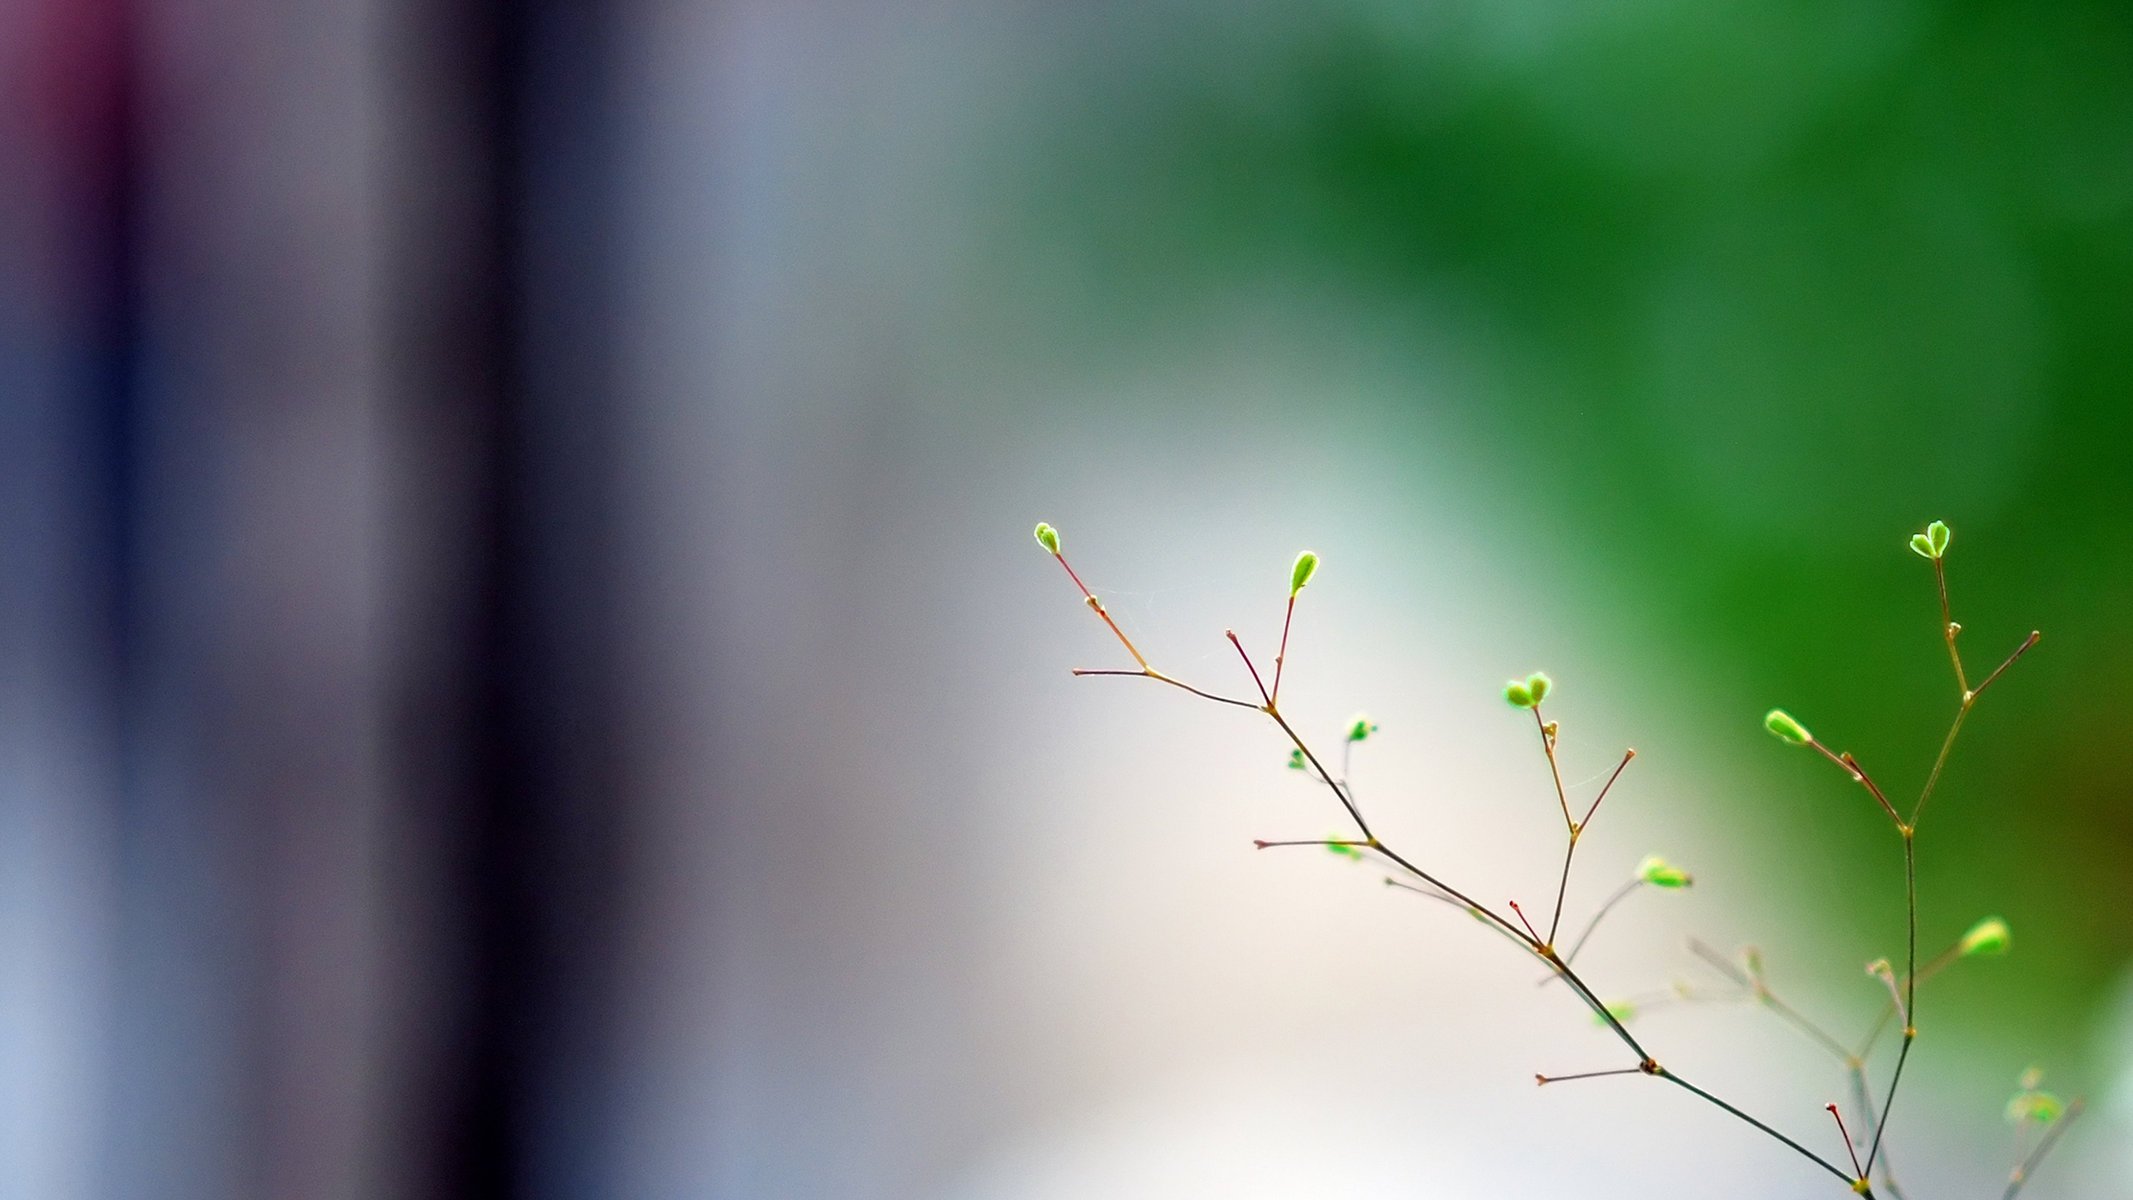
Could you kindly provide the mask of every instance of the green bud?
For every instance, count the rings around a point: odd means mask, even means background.
[[[1301,749],[1293,749],[1289,752],[1288,765],[1289,769],[1301,771],[1306,769],[1306,760]]]
[[[1362,742],[1379,729],[1377,724],[1371,722],[1366,714],[1358,713],[1351,720],[1346,731],[1346,739],[1350,742]]]
[[[1984,955],[1998,956],[2007,953],[2011,946],[2011,931],[2005,920],[1995,916],[1979,921],[1964,934],[1959,944],[1960,952],[1964,957]]]
[[[1536,702],[1527,681],[1511,680],[1506,685],[1503,693],[1507,701],[1516,708],[1526,709],[1533,708]]]
[[[1869,976],[1892,981],[1894,977],[1893,967],[1887,956],[1873,960],[1866,965],[1865,970]]]
[[[1951,531],[1943,521],[1935,520],[1927,527],[1925,534],[1934,558],[1938,559],[1945,556],[1951,539]]]
[[[1764,723],[1767,729],[1782,740],[1794,745],[1808,745],[1813,739],[1808,730],[1789,714],[1781,709],[1773,709],[1766,715]]]
[[[1035,538],[1046,551],[1055,556],[1060,554],[1060,540],[1057,530],[1047,523],[1039,522],[1036,526],[1034,532]]]
[[[1297,557],[1292,568],[1291,591],[1291,599],[1295,597],[1310,580],[1319,565],[1319,558],[1316,553],[1306,550]]]
[[[2058,1096],[2050,1092],[2038,1090],[2023,1090],[2010,1099],[2005,1111],[2006,1120],[2014,1124],[2034,1123],[2040,1125],[2050,1125],[2064,1115],[2065,1105]]]
[[[1616,1023],[1627,1024],[1635,1017],[1637,1011],[1634,1005],[1627,1002],[1613,1002],[1605,1005],[1606,1013],[1613,1018]],[[1594,1013],[1594,1022],[1604,1027],[1608,1025],[1607,1019],[1598,1013]]]
[[[1678,889],[1692,886],[1693,880],[1690,874],[1670,864],[1659,855],[1650,855],[1641,861],[1636,868],[1636,876],[1645,883],[1661,888]]]
[[[1533,672],[1526,681],[1526,688],[1532,698],[1533,704],[1538,705],[1543,701],[1552,687],[1552,680],[1543,672]]]

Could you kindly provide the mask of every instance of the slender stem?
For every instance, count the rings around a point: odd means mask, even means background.
[[[1630,1075],[1639,1075],[1647,1073],[1640,1067],[1629,1067],[1616,1069],[1592,1071],[1552,1076],[1541,1074],[1535,1076],[1537,1085],[1544,1086],[1548,1084],[1596,1078]]]
[[[1149,665],[1146,659],[1112,619],[1099,600],[1082,581],[1063,555],[1055,551],[1054,556],[1084,596],[1085,602],[1104,622],[1142,668],[1147,671]]]
[[[1376,848],[1374,841],[1339,839],[1262,840],[1254,839],[1253,844],[1256,849],[1303,846]]]
[[[1292,592],[1287,603],[1281,640],[1276,660],[1276,676],[1268,705],[1271,710],[1277,700],[1285,662],[1286,650],[1296,602],[1296,593]]]
[[[1855,1181],[1853,1177],[1845,1174],[1841,1168],[1760,1120],[1664,1068],[1659,1068],[1655,1073],[1765,1133],[1821,1167],[1850,1187]]]
[[[1900,832],[1906,824],[1886,796],[1850,752],[1838,753],[1831,750],[1817,739],[1810,738],[1807,744],[1834,764],[1838,766],[1869,791],[1880,804]]]
[[[1235,647],[1251,675],[1266,705],[1271,705],[1273,701],[1248,654],[1244,649],[1238,637],[1233,630],[1224,630],[1225,636]]]
[[[1269,706],[1261,710],[1274,720],[1332,791],[1366,839],[1376,842],[1375,835],[1350,796],[1333,779],[1313,752],[1275,708]],[[1402,865],[1427,881],[1454,895],[1460,894],[1442,885],[1402,860]]]
[[[1602,788],[1583,819],[1577,822],[1577,828],[1582,831],[1591,821],[1598,808],[1626,767],[1636,756],[1637,752],[1633,747],[1625,750],[1623,758]]]
[[[1971,693],[1957,646],[1956,640],[1961,627],[1952,620],[1943,560],[1937,557],[1932,560],[1939,596],[1943,635],[1960,690],[1966,696]]]
[[[1915,828],[1926,804],[1932,795],[1950,755],[1952,748],[1975,701],[1976,693],[1967,693],[1950,725],[1926,782],[1912,811],[1911,825]]]
[[[1903,1016],[1904,1021],[1903,1040],[1894,1073],[1877,1123],[1878,1127],[1867,1160],[1869,1171],[1873,1166],[1886,1130],[1889,1116],[1916,1033],[1915,993],[1917,982],[1917,885],[1915,834],[1907,826],[1903,837],[1905,852],[1907,908],[1907,959],[1905,977]]]
[[[1555,749],[1555,738],[1549,731],[1541,713],[1541,706],[1537,703],[1531,708],[1542,742],[1543,749],[1549,763],[1553,780],[1567,829],[1575,833],[1576,825],[1570,814]]]
[[[2033,630],[2021,644],[1983,681],[1970,693],[1973,698],[1983,693],[2005,671],[2038,643],[2041,638],[2041,632]]]
[[[1578,832],[1574,827],[1567,840],[1564,859],[1546,944],[1553,946],[1559,930],[1571,868],[1578,842]]]
[[[2071,1102],[2061,1117],[2055,1121],[2028,1157],[2011,1172],[2009,1184],[2001,1200],[2013,1200],[2026,1184],[2036,1168],[2055,1145],[2065,1131],[2084,1111],[2085,1103],[2079,1099]]]

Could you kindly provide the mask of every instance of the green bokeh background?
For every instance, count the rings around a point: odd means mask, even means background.
[[[1988,911],[2012,921],[2020,969],[1978,971],[1951,983],[1937,1018],[1974,1047],[2026,1046],[2071,1085],[2102,1083],[2083,1056],[2131,951],[2133,821],[2124,769],[2133,561],[2126,449],[2133,411],[2133,13],[2116,5],[1701,5],[1662,3],[1348,5],[1334,11],[1190,5],[1056,23],[1054,73],[994,119],[980,187],[992,218],[966,321],[1004,358],[1079,377],[1149,369],[1253,299],[1339,388],[1360,362],[1391,387],[1330,407],[1242,393],[1215,423],[1294,423],[1298,458],[1249,468],[1265,486],[1309,490],[1358,455],[1381,460],[1455,429],[1474,515],[1508,555],[1608,574],[1620,603],[1576,619],[1638,645],[1718,757],[1747,764],[1734,805],[1743,831],[1803,867],[1798,886],[1853,934],[1832,956],[1858,960],[1895,950],[1880,902],[1901,882],[1892,835],[1823,763],[1775,754],[1753,718],[1780,702],[1903,795],[1915,795],[1955,704],[1926,567],[1903,543],[1935,516],[1955,526],[1950,577],[1972,676],[1983,675],[2034,626],[2044,643],[1975,714],[1921,843],[1929,949]],[[1145,394],[1075,420],[1145,421]],[[1398,523],[1410,495],[1353,518]]]

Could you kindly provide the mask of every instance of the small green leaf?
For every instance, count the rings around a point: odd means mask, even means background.
[[[1794,745],[1807,745],[1814,739],[1807,729],[1788,713],[1781,709],[1773,709],[1766,716],[1764,722],[1767,729],[1782,740]]]
[[[1944,522],[1935,519],[1927,528],[1925,532],[1934,558],[1939,559],[1945,557],[1951,538],[1951,531]]]
[[[1615,1022],[1626,1025],[1636,1016],[1637,1008],[1628,1002],[1612,1002],[1605,1005],[1606,1014],[1613,1017]],[[1610,1023],[1597,1011],[1593,1018],[1595,1023],[1605,1027]]]
[[[1538,705],[1543,701],[1552,687],[1552,680],[1544,673],[1536,671],[1526,679],[1526,688],[1532,698],[1533,704]]]
[[[1678,889],[1692,886],[1694,880],[1690,874],[1672,865],[1658,855],[1649,855],[1639,863],[1636,870],[1637,877],[1645,883],[1661,888]]]
[[[1292,600],[1311,579],[1319,564],[1319,556],[1314,552],[1306,550],[1298,555],[1292,568],[1291,589]]]
[[[1362,742],[1378,730],[1380,726],[1371,722],[1366,714],[1358,713],[1351,719],[1346,732],[1346,740],[1350,742]]]
[[[1301,771],[1306,769],[1306,760],[1301,749],[1292,749],[1289,753],[1287,763],[1288,769]]]
[[[1334,855],[1347,858],[1358,862],[1363,860],[1364,856],[1361,848],[1353,845],[1329,844],[1327,848]]]
[[[1930,539],[1923,533],[1912,534],[1909,540],[1910,547],[1918,555],[1929,560],[1935,558]]]
[[[2011,947],[2011,931],[2005,919],[1995,916],[1979,921],[1964,934],[1959,944],[1960,953],[1965,957],[2004,955]]]
[[[1526,681],[1512,680],[1506,684],[1503,694],[1506,700],[1515,707],[1523,709],[1531,709],[1536,702]]]
[[[1047,523],[1040,522],[1035,526],[1034,535],[1041,546],[1052,555],[1056,556],[1060,554],[1060,539],[1057,530]]]

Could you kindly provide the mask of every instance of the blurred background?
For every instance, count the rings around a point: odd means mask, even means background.
[[[1497,698],[1504,677],[1548,669],[1568,785],[1589,798],[1627,745],[1640,751],[1583,847],[1568,906],[1579,920],[1651,850],[1696,872],[1697,888],[1629,901],[1579,961],[1610,999],[1707,985],[1682,940],[1762,947],[1774,987],[1853,1038],[1883,995],[1860,964],[1902,951],[1902,854],[1878,809],[1836,772],[1759,729],[1777,704],[1914,797],[1955,706],[1928,569],[1904,539],[1936,516],[1954,525],[1949,578],[1973,678],[2038,628],[2045,640],[1975,711],[1920,837],[1923,949],[2004,914],[2015,949],[1935,978],[1888,1146],[1910,1196],[1994,1195],[2018,1147],[1999,1111],[2025,1066],[2096,1106],[2027,1195],[2117,1197],[2133,1186],[2133,813],[2126,769],[2133,598],[2133,14],[2121,5],[1578,2],[649,4],[5,0],[0,34],[0,1197],[1041,1197],[1790,1196],[1839,1186],[1754,1131],[1639,1077],[1534,1089],[1530,1076],[1623,1065],[1609,1035],[1472,923],[1318,851],[1254,854],[1248,841],[1340,830],[1266,723],[1141,681],[1068,677],[1126,660],[1028,534],[1040,518],[1160,668],[1233,696],[1250,687],[1220,631],[1271,657],[1292,555],[1323,554],[1292,643],[1283,710],[1326,744],[1359,708],[1383,727],[1356,755],[1354,786],[1389,840],[1489,903],[1550,898],[1561,820],[1531,728]],[[1664,1062],[1834,1157],[1838,1064],[1753,1007],[1673,1004],[1635,1023]]]

